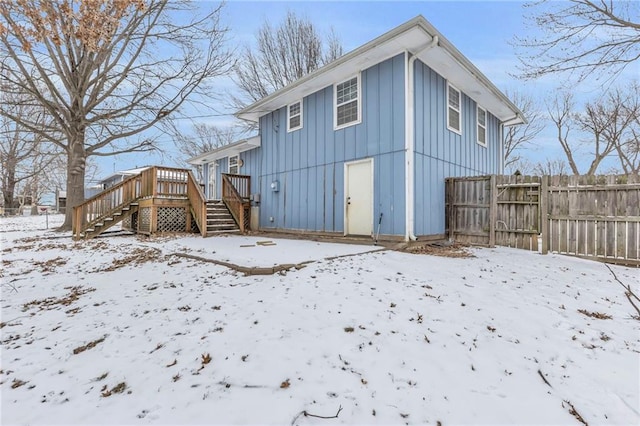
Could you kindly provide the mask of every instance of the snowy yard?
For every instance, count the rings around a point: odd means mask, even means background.
[[[146,240],[126,235],[75,243],[67,236],[44,230],[44,216],[0,220],[2,258],[0,379],[2,424],[289,424],[312,425],[351,424],[581,424],[640,424],[640,323],[622,288],[605,265],[593,261],[502,248],[469,250],[475,257],[454,258],[376,250],[380,247],[278,239],[264,246],[260,237],[169,237]],[[261,267],[314,261],[273,275],[248,275],[204,259]],[[640,294],[640,270],[612,265],[617,277]],[[50,226],[61,223],[61,216],[49,216]]]

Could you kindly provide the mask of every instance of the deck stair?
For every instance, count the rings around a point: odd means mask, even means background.
[[[101,218],[100,220],[94,223],[81,234],[81,238],[88,239],[94,238],[121,221],[137,212],[139,204],[136,202],[132,202],[117,209]]]
[[[241,231],[226,205],[222,200],[214,200],[206,202],[206,235],[209,236],[228,233],[240,233]]]
[[[201,187],[190,170],[158,166],[153,166],[116,184],[73,208],[73,224],[72,231],[74,239],[90,239],[99,235],[116,224],[128,219],[123,227],[138,233],[149,235],[159,232],[199,232],[203,237],[225,233],[243,233],[249,230],[250,195],[250,176],[223,174],[223,199],[218,201],[207,201]]]

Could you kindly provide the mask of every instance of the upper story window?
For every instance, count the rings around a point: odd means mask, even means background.
[[[447,115],[447,128],[452,131],[461,134],[461,92],[451,85],[449,83],[447,86],[447,98],[448,102]]]
[[[231,174],[239,174],[240,163],[239,162],[239,155],[234,155],[236,156],[232,156],[228,157],[228,173]]]
[[[288,105],[287,110],[288,114],[287,127],[287,131],[289,132],[303,128],[303,112],[302,101],[299,101],[292,104]]]
[[[360,77],[356,76],[348,80],[334,85],[334,96],[335,100],[334,119],[334,129],[338,129],[359,123],[361,115],[360,112],[361,105],[360,86]]]
[[[478,144],[487,147],[486,134],[486,110],[478,106],[477,109],[477,140]]]

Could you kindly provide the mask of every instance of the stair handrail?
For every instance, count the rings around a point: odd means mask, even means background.
[[[72,235],[76,239],[80,238],[83,233],[127,206],[141,199],[151,197],[176,196],[187,196],[194,212],[194,217],[202,235],[206,235],[206,200],[203,192],[190,170],[159,166],[153,166],[141,171],[139,174],[131,176],[73,207]],[[172,176],[162,176],[168,173]]]
[[[145,196],[148,191],[153,189],[147,183],[151,174],[155,171],[151,168],[143,171],[139,174],[131,176],[109,188],[73,207],[73,218],[72,233],[74,238],[78,239],[84,232],[111,215],[135,201]]]
[[[231,178],[239,175],[222,174],[222,199],[239,227],[241,232],[245,232],[246,229],[245,224],[245,208],[248,203],[240,194],[233,184]],[[242,176],[247,178],[249,176]]]
[[[206,199],[201,187],[190,170],[188,171],[187,188],[187,195],[193,216],[202,236],[206,236],[207,232],[206,215]]]

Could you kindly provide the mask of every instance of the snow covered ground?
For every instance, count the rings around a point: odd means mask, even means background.
[[[270,239],[275,245],[260,245],[261,237],[163,237],[147,240],[127,235],[74,243],[67,235],[45,230],[44,216],[0,219],[1,262],[1,424],[375,424],[577,424],[640,424],[640,325],[622,287],[603,263],[503,248],[468,250],[476,257],[454,258],[376,250],[380,247]],[[314,261],[303,268],[250,277],[227,267],[205,262],[201,258],[259,267]],[[640,294],[640,270],[611,265],[618,278]],[[49,216],[49,227],[61,223],[61,216]]]

